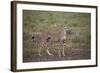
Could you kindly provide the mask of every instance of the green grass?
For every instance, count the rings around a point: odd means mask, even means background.
[[[81,44],[82,43],[86,44],[90,44],[90,38],[91,40],[90,34],[91,36],[90,31],[90,24],[91,20],[90,22],[91,15],[88,13],[77,13],[73,12],[75,13],[71,12],[58,12],[42,11],[34,11],[24,10],[23,13],[24,32],[41,32],[39,31],[44,32],[53,30],[55,31],[56,29],[60,29],[64,27],[65,26],[71,29],[76,33],[78,33],[78,35],[77,36],[73,35],[72,36],[73,37],[74,37],[73,39],[70,39],[72,43],[77,43]],[[70,37],[71,38],[71,35]]]
[[[24,39],[24,43],[23,45],[25,46],[23,46],[25,50],[24,49],[25,53],[29,52],[32,53],[36,52],[35,53],[37,52],[37,48],[33,48],[36,47],[32,45],[32,42],[28,41],[27,40],[30,40],[30,39],[32,35],[28,35],[28,32],[30,33],[35,32],[46,32],[53,31],[51,32],[64,28],[62,27],[66,27],[70,29],[71,29],[72,33],[73,32],[75,33],[67,38],[69,39],[66,39],[66,45],[68,45],[72,48],[74,49],[77,48],[89,49],[90,48],[91,36],[91,27],[90,29],[91,25],[90,26],[91,22],[91,17],[90,13],[83,13],[67,12],[59,12],[43,11],[35,11],[27,10],[23,10],[23,24],[24,32],[27,33],[26,35],[30,37],[25,37],[28,39],[26,40],[25,41]],[[52,53],[55,50],[51,50]],[[44,51],[44,48],[43,49]],[[35,52],[32,52],[33,51]]]

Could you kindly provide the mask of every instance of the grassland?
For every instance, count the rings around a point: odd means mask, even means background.
[[[42,11],[35,11],[27,10],[23,10],[23,62],[33,62],[44,61],[48,61],[65,60],[71,60],[86,59],[90,59],[91,53],[90,54],[91,49],[90,45],[91,39],[91,30],[90,32],[91,28],[90,29],[91,25],[91,19],[90,21],[91,15],[88,13],[83,13],[67,12],[58,12]],[[46,33],[50,31],[52,32],[56,32],[54,31],[59,30],[63,28],[64,27],[66,27],[70,29],[73,34],[68,37],[67,37],[66,41],[65,45],[66,43],[65,52],[66,56],[58,56],[57,52],[58,48],[50,47],[51,48],[50,51],[54,56],[50,56],[44,51],[46,51],[45,49],[47,48],[42,48],[42,53],[41,51],[42,56],[39,56],[38,54],[38,50],[37,50],[40,46],[37,48],[37,44],[39,43],[34,43],[32,39],[32,33],[35,32],[42,32],[46,34],[48,34]]]

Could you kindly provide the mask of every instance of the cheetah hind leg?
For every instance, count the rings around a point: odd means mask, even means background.
[[[49,49],[48,47],[46,51],[48,55],[53,56],[53,54],[49,52],[51,51],[49,51],[50,47]]]
[[[63,44],[62,55],[65,56],[66,56],[65,53],[65,46]]]
[[[38,51],[38,55],[41,56],[42,56],[41,53],[41,48],[39,48]]]

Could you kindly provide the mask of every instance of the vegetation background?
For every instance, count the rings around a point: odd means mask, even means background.
[[[64,60],[71,60],[84,59],[88,59],[92,58],[90,56],[91,52],[90,54],[91,49],[90,45],[91,41],[91,14],[89,13],[85,13],[69,12],[61,12],[45,11],[37,11],[27,10],[23,10],[23,62],[30,62],[47,61]],[[66,45],[65,50],[66,56],[58,56],[57,53],[57,48],[50,49],[51,53],[55,54],[53,55],[55,56],[50,56],[45,52],[45,48],[42,48],[42,56],[39,56],[38,53],[36,46],[36,42],[35,44],[32,40],[32,33],[35,32],[45,32],[45,34],[48,31],[56,32],[54,31],[59,30],[63,28],[64,27],[66,27],[71,30],[72,33],[73,31],[73,34],[69,36],[66,40]]]

